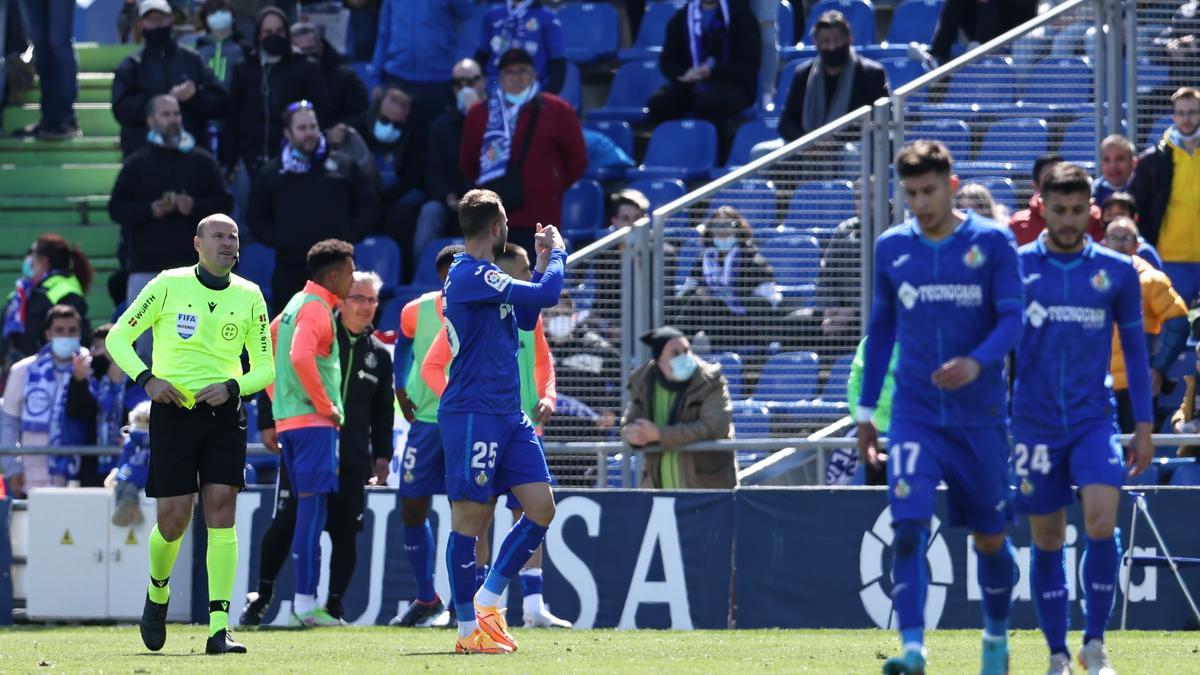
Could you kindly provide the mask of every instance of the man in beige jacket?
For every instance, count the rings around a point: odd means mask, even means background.
[[[693,355],[688,339],[677,329],[667,326],[649,331],[639,338],[652,349],[653,358],[632,373],[628,384],[630,399],[622,421],[621,435],[631,446],[638,448],[652,444],[659,444],[663,451],[646,453],[642,462],[641,487],[672,489],[729,489],[737,485],[735,457],[734,451],[686,452],[676,450],[681,446],[700,441],[733,438],[732,407],[728,386],[719,365],[706,363]]]

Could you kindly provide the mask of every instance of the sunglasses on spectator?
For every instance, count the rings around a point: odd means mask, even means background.
[[[456,86],[473,86],[483,79],[483,75],[472,75],[474,76],[459,78],[454,78],[453,81]]]

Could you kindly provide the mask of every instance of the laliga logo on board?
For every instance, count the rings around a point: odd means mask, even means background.
[[[861,584],[860,597],[867,614],[878,628],[896,628],[897,621],[889,591],[883,588],[885,554],[892,544],[894,534],[890,507],[885,507],[870,530],[863,533],[859,562]],[[940,533],[940,521],[936,516],[931,519],[931,535],[926,551],[930,577],[925,606],[925,626],[929,629],[935,628],[940,620],[945,604],[949,587],[954,581],[953,567],[948,546]]]

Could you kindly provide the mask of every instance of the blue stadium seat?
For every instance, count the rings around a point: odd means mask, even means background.
[[[271,289],[271,282],[275,265],[275,250],[260,243],[254,242],[241,247],[239,253],[239,262],[235,272],[240,276],[258,285],[262,291],[269,307],[274,307]]]
[[[1069,162],[1075,163],[1089,167],[1094,167],[1098,149],[1098,145],[1095,135],[1096,131],[1094,115],[1087,115],[1070,123],[1065,130],[1058,152]]]
[[[633,133],[632,128],[628,122],[617,120],[589,120],[583,126],[603,133],[632,158],[634,156]]]
[[[1003,175],[1023,177],[1030,173],[1034,158],[1044,154],[1048,151],[1048,127],[1045,120],[1034,118],[1001,119],[992,125],[985,135],[975,161],[956,163],[955,168],[959,175],[965,177],[974,177],[982,175]]]
[[[769,181],[758,179],[744,179],[719,190],[710,199],[708,209],[710,214],[720,206],[731,206],[737,209],[750,224],[755,237],[763,228],[773,228],[777,226],[777,194],[774,185]]]
[[[976,183],[985,186],[992,195],[994,201],[1006,207],[1011,214],[1018,210],[1018,194],[1016,186],[1012,179],[1000,176],[979,176],[964,181],[963,184]]]
[[[388,301],[382,306],[379,320],[377,324],[377,328],[385,331],[392,330],[399,331],[401,313],[405,304],[410,300],[402,297],[395,297]]]
[[[815,237],[800,235],[782,235],[767,240],[761,243],[761,251],[773,268],[777,284],[780,288],[785,298],[806,298],[812,296],[821,260],[821,249]]]
[[[771,119],[755,119],[741,125],[735,134],[727,160],[724,166],[714,170],[714,177],[727,173],[749,163],[751,150],[757,143],[778,139],[778,118]]]
[[[851,367],[855,354],[851,353],[843,355],[837,359],[831,369],[829,376],[822,393],[822,400],[829,402],[847,402],[847,385],[851,370]]]
[[[559,92],[559,96],[571,105],[574,110],[579,114],[582,110],[582,88],[580,71],[578,67],[574,62],[568,61],[566,65],[566,73],[562,90]]]
[[[880,60],[880,64],[884,67],[887,75],[889,87],[894,90],[914,80],[928,72],[923,62],[913,60],[906,57],[891,57]]]
[[[771,416],[768,407],[759,402],[751,400],[734,400],[733,405],[733,421],[735,433],[738,438],[766,438],[771,436]]]
[[[813,57],[810,56],[806,58],[791,60],[784,63],[781,69],[775,92],[774,105],[774,115],[778,116],[782,115],[796,72],[802,66],[811,61]]]
[[[557,12],[557,17],[562,26],[563,35],[567,37],[565,44],[565,56],[570,61],[583,64],[591,64],[608,60],[616,57],[620,40],[619,18],[615,8],[611,4],[586,2],[577,4],[567,4],[560,7]]]
[[[1094,69],[1088,60],[1082,57],[1056,58],[1052,57],[1038,62],[1025,81],[1025,89],[1020,98],[1022,108],[1034,107],[1050,110],[1067,110],[1090,104],[1080,102],[1092,101]]]
[[[681,180],[670,178],[656,179],[640,180],[629,184],[629,188],[639,191],[649,200],[651,211],[671,202],[687,193],[686,187]]]
[[[666,82],[660,70],[657,60],[646,60],[622,64],[613,77],[607,101],[603,107],[587,112],[587,120],[623,120],[635,125],[644,121],[648,113],[647,102],[651,95]]]
[[[888,44],[906,45],[911,42],[930,44],[942,10],[942,0],[903,0],[893,11],[892,20],[888,31],[887,40]]]
[[[787,227],[794,228],[820,227],[825,228],[834,227],[843,221],[856,215],[856,196],[853,184],[849,180],[803,182],[797,185],[792,196],[784,223]]]
[[[728,384],[731,399],[736,401],[744,398],[743,385],[743,368],[740,356],[733,352],[721,352],[711,356],[708,360],[721,366],[721,370]]]
[[[483,28],[483,19],[491,9],[502,3],[486,3],[476,4],[472,9],[471,13],[459,26],[456,52],[459,59],[472,57],[482,42]]]
[[[564,237],[568,239],[591,239],[596,236],[596,232],[604,226],[605,206],[604,190],[596,180],[582,179],[573,184],[563,196],[560,226]]]
[[[1143,139],[1142,145],[1148,147],[1157,144],[1163,139],[1164,135],[1173,123],[1173,116],[1169,113],[1156,119],[1153,124],[1149,126],[1149,132]],[[1146,122],[1143,121],[1143,127]]]
[[[650,139],[643,165],[629,169],[626,175],[627,180],[637,180],[645,178],[681,178],[688,180],[706,177],[716,163],[717,151],[717,131],[711,123],[704,120],[686,119],[663,122],[655,129]]]
[[[937,109],[940,117],[960,116],[964,119],[977,117],[981,114],[993,114],[1011,110],[1016,98],[1015,84],[1018,79],[1011,59],[1002,57],[988,57],[964,68],[952,76],[945,97]]]
[[[1170,484],[1176,486],[1200,486],[1200,464],[1194,463],[1183,465],[1175,469]]]
[[[701,257],[703,248],[697,230],[689,227],[667,227],[667,236],[675,241],[676,249],[676,264],[673,281],[676,291],[681,287]]]
[[[914,125],[907,130],[907,136],[909,140],[923,139],[940,141],[947,146],[956,162],[970,158],[971,136],[971,131],[967,123],[960,119],[941,118],[924,120]]]
[[[877,44],[874,8],[869,0],[822,0],[809,9],[804,34],[800,39],[807,41],[811,40],[811,31],[821,14],[830,10],[836,10],[844,14],[851,25],[853,42],[858,45]]]
[[[762,370],[759,381],[751,400],[762,402],[794,402],[816,399],[819,373],[819,362],[816,353],[798,350],[797,352],[780,352],[769,357]]]
[[[620,61],[625,62],[646,59],[657,59],[660,55],[665,37],[666,27],[669,21],[678,9],[684,6],[684,2],[672,1],[647,3],[636,37],[631,47],[620,49],[618,55]]]
[[[777,31],[776,40],[777,46],[782,47],[790,46],[796,44],[796,39],[794,33],[794,13],[792,5],[788,0],[779,0],[777,8],[776,19],[776,27]]]
[[[461,245],[465,240],[461,237],[447,237],[433,240],[425,246],[418,259],[414,273],[413,284],[431,288],[440,288],[442,283],[438,274],[436,262],[437,254],[445,247],[451,245]]]
[[[355,246],[355,268],[377,272],[383,280],[383,291],[392,291],[399,286],[402,273],[399,247],[394,240],[387,236],[367,237]]]

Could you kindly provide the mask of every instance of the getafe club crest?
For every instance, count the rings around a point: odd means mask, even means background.
[[[986,257],[979,246],[975,244],[964,254],[963,261],[966,266],[973,269],[978,268],[985,263]]]
[[[894,489],[894,493],[897,498],[904,499],[911,494],[911,489],[907,482],[903,479],[897,481]]]
[[[485,471],[479,471],[475,477],[475,481],[478,486],[482,487],[486,486],[488,482],[488,477]]]
[[[1100,270],[1090,278],[1091,284],[1095,290],[1102,292],[1107,291],[1111,286],[1111,282],[1110,278],[1105,270]]]

